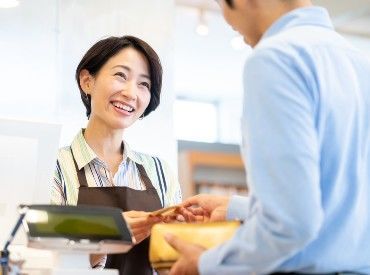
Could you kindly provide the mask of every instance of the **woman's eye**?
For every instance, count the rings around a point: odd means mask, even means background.
[[[150,86],[149,83],[145,82],[143,82],[139,84],[145,87],[149,90],[150,90]]]
[[[127,78],[125,74],[121,72],[118,72],[114,74],[124,79],[125,80],[127,80]]]

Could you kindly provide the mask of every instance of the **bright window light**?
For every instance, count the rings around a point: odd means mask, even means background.
[[[242,36],[236,36],[232,38],[230,42],[231,45],[234,50],[242,50],[246,48],[246,45]]]
[[[177,139],[204,142],[216,142],[218,138],[217,107],[216,105],[212,103],[192,101],[188,100],[176,100],[174,106],[174,124],[175,134]]]
[[[196,31],[198,35],[203,36],[207,36],[209,32],[208,26],[204,24],[200,24],[196,27]]]
[[[18,6],[19,5],[19,1],[17,0],[0,0],[0,8],[13,8]]]

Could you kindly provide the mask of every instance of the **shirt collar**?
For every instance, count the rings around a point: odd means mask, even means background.
[[[331,29],[334,29],[332,22],[326,9],[321,7],[312,6],[310,7],[298,8],[284,15],[272,24],[264,34],[262,38],[263,39],[270,37],[283,31],[287,29],[299,26],[306,26],[304,25],[313,26],[318,26]]]
[[[125,157],[129,158],[130,159],[136,163],[141,165],[143,164],[143,160],[141,156],[136,152],[132,150],[131,149],[126,142],[123,141],[122,143],[123,147],[123,151],[124,159],[125,161]]]
[[[79,170],[80,170],[88,164],[95,159],[98,159],[98,157],[93,150],[87,143],[83,135],[83,130],[80,130],[72,142],[71,147],[75,159]],[[127,157],[133,161],[138,164],[142,165],[143,161],[142,157],[136,152],[132,150],[126,142],[122,141],[123,153],[124,158],[123,160],[124,162]]]
[[[71,147],[71,148],[79,170],[81,169],[93,160],[97,158],[97,156],[95,153],[87,143],[83,135],[83,129],[82,131],[81,129],[72,142]]]

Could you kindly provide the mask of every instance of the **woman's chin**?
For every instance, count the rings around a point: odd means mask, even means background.
[[[131,121],[126,120],[122,121],[122,119],[117,121],[116,121],[111,124],[112,129],[117,130],[123,130],[127,128],[128,128],[133,125],[135,121],[129,120]]]

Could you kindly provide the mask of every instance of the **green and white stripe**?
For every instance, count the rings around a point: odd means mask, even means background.
[[[128,144],[124,142],[123,160],[120,165],[116,174],[112,177],[105,163],[101,161],[85,141],[83,134],[81,130],[76,136],[70,146],[62,148],[59,151],[57,163],[51,193],[51,203],[61,205],[77,205],[79,183],[71,151],[72,148],[79,169],[84,168],[88,185],[90,187],[99,187],[124,186],[138,190],[145,190],[145,186],[141,179],[135,163],[143,165],[153,185],[156,189],[164,207],[180,203],[182,198],[179,182],[167,163],[154,157],[134,151],[129,148]]]

